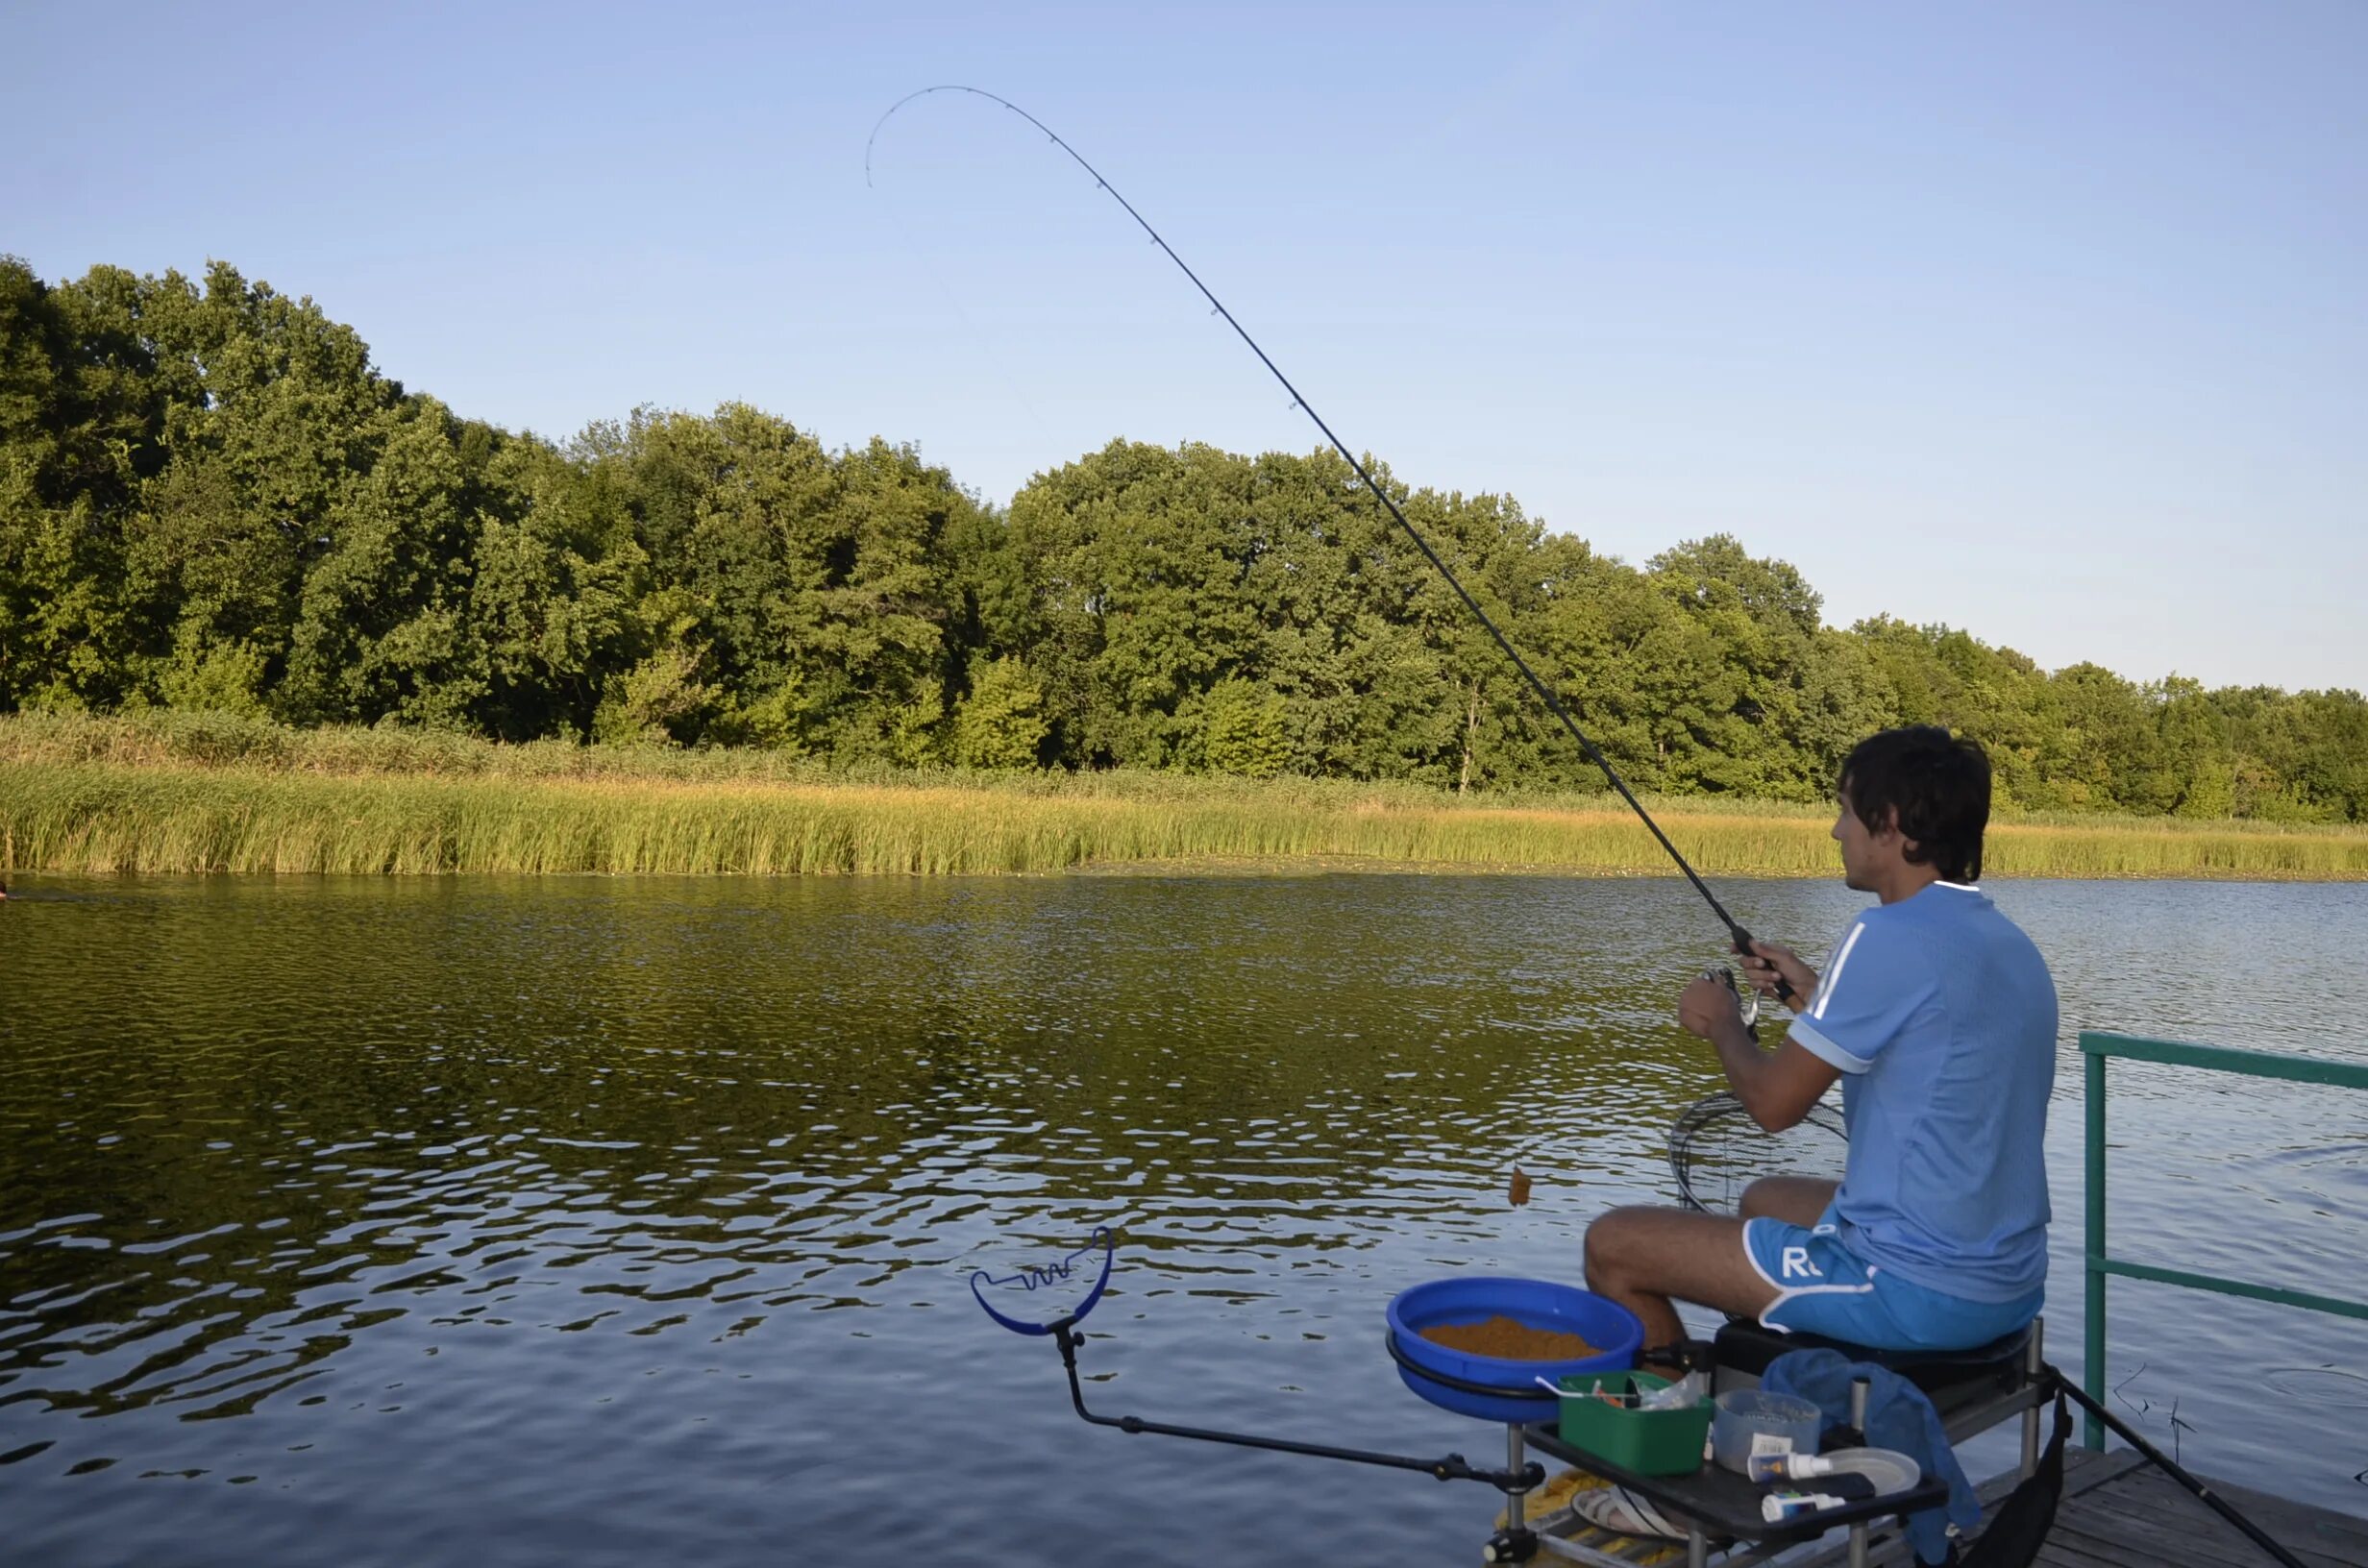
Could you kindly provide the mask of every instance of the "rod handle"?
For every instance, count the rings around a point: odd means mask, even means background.
[[[1732,927],[1733,949],[1739,956],[1749,957],[1753,956],[1751,945],[1753,939],[1748,930],[1739,926]],[[1776,992],[1778,1000],[1789,1007],[1797,998],[1796,993],[1780,972],[1776,978]]]

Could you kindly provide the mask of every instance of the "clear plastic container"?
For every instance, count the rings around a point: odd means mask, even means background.
[[[1753,1454],[1815,1454],[1823,1419],[1817,1406],[1806,1400],[1754,1390],[1734,1390],[1717,1396],[1711,1430],[1713,1455],[1718,1465],[1739,1474],[1747,1473]]]

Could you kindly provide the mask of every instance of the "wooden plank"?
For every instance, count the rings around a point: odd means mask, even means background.
[[[2125,1549],[2115,1549],[2112,1556],[2102,1556],[2052,1535],[2042,1545],[2034,1562],[2041,1568],[2158,1568],[2158,1560],[2151,1556]]]
[[[2060,1516],[2060,1526],[2097,1534],[2115,1532],[2169,1547],[2183,1542],[2210,1551],[2209,1562],[2270,1562],[2269,1555],[2185,1489],[2151,1467],[2132,1474],[2085,1498],[2076,1515]],[[2207,1482],[2282,1546],[2315,1568],[2368,1568],[2368,1542],[2340,1516],[2283,1500],[2259,1499],[2260,1507],[2248,1507],[2216,1482]]]
[[[2126,1449],[2104,1453],[2076,1448],[2067,1450],[2065,1458],[2065,1482],[2062,1496],[2066,1501],[2100,1486],[2112,1483],[2147,1462],[2134,1451]],[[1994,1480],[1993,1484],[2004,1482],[2003,1493],[2018,1482],[2013,1472]]]
[[[2092,1497],[2077,1508],[2060,1511],[2048,1539],[2119,1562],[2158,1563],[2174,1568],[2219,1568],[2250,1559],[2269,1561],[2262,1553],[2240,1535],[2225,1528],[2218,1533],[2187,1529],[2188,1520],[2132,1517],[2109,1512],[2097,1507]]]
[[[2347,1552],[2368,1558],[2368,1519],[2228,1483],[2199,1477],[2216,1493],[2283,1544],[2288,1533],[2342,1559]],[[2149,1469],[2149,1482],[2205,1507],[2165,1476]]]
[[[2184,1532],[2174,1527],[2152,1523],[2137,1526],[2100,1514],[2091,1505],[2060,1511],[2048,1539],[2055,1544],[2115,1563],[2158,1563],[2184,1568],[2219,1568],[2232,1559],[2219,1542]]]
[[[2156,1568],[2158,1558],[2125,1548],[2093,1549],[2089,1542],[2052,1534],[2042,1545],[2035,1562],[2046,1568]]]
[[[2150,1468],[2133,1473],[2084,1497],[2078,1507],[2060,1514],[2058,1531],[2097,1540],[2120,1540],[2146,1547],[2166,1560],[2212,1563],[2268,1563],[2269,1555],[2170,1479]],[[2325,1537],[2306,1528],[2307,1514],[2323,1512],[2286,1502],[2281,1530],[2251,1514],[2276,1539],[2312,1568],[2360,1568],[2368,1563],[2360,1543],[2338,1534]]]

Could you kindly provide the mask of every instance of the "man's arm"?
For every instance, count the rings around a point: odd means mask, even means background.
[[[1764,1051],[1744,1025],[1734,993],[1719,981],[1707,977],[1694,980],[1681,998],[1680,1021],[1688,1030],[1713,1042],[1738,1097],[1757,1123],[1772,1133],[1795,1126],[1839,1075],[1839,1070],[1788,1037],[1774,1052]]]

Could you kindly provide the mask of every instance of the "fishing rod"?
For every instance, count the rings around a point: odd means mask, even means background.
[[[998,94],[964,85],[940,85],[910,93],[886,110],[867,139],[865,165],[867,186],[871,185],[872,154],[881,128],[905,105],[939,92],[961,92],[983,98],[1014,113],[1044,134],[1110,195],[1175,265],[1291,396],[1293,408],[1303,411],[1484,627],[1532,689],[1665,850],[1726,929],[1738,955],[1751,955],[1752,934],[1732,916],[1643,806],[1612,765],[1402,510],[1227,307],[1141,213],[1113,184],[1064,138],[1027,111]],[[1795,994],[1780,974],[1775,983],[1779,998],[1789,1003]]]

